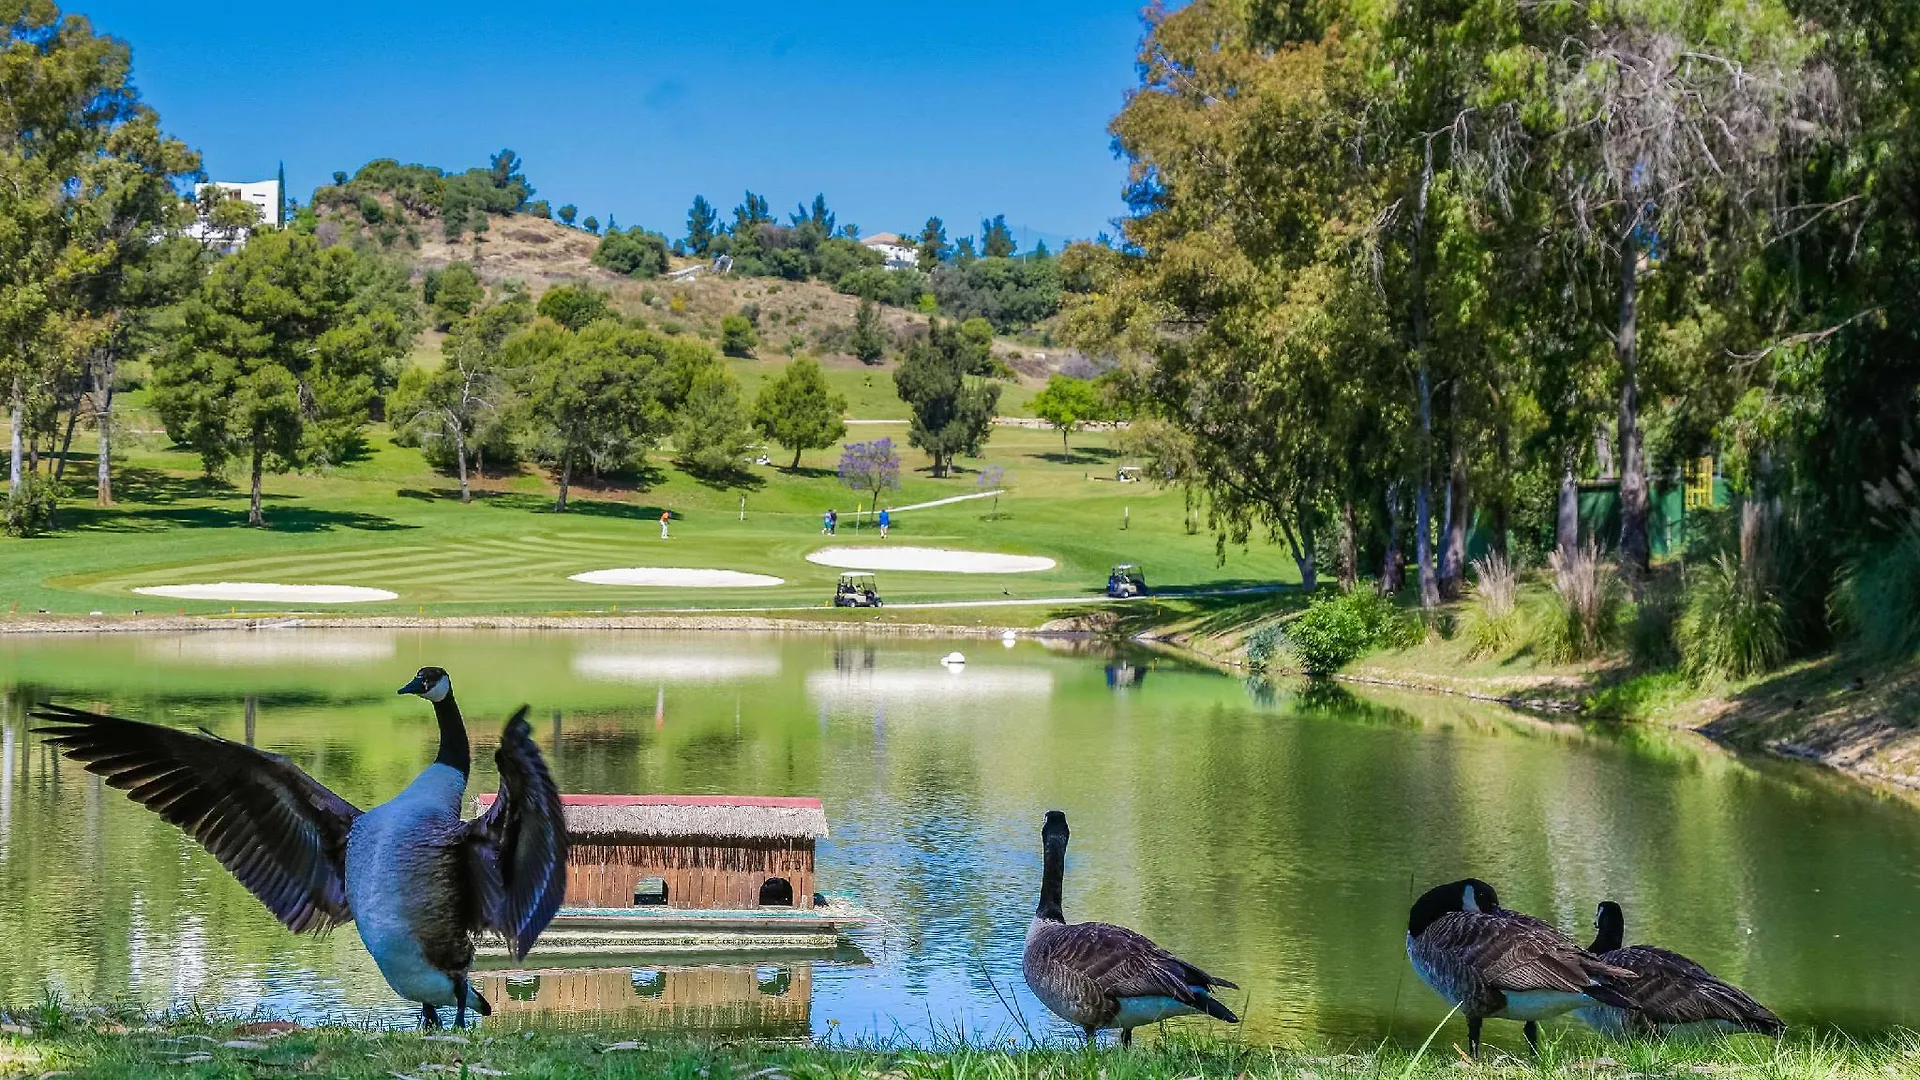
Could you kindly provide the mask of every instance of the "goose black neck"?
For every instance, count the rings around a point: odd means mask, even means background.
[[[1598,917],[1596,925],[1597,934],[1589,951],[1596,954],[1602,954],[1621,948],[1624,943],[1624,919],[1618,909],[1603,909]]]
[[[451,690],[440,700],[433,703],[439,728],[439,748],[435,763],[453,767],[465,777],[470,773],[471,759],[470,744],[461,714]]]
[[[1063,836],[1048,836],[1043,842],[1043,875],[1036,917],[1042,920],[1054,922],[1064,922],[1062,902],[1062,887],[1067,839]]]

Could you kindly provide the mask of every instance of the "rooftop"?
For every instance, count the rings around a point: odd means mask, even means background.
[[[828,825],[822,802],[818,798],[709,795],[611,795],[569,794],[561,796],[570,838],[600,842],[650,842],[665,838],[688,839],[719,839],[758,842],[816,840],[828,837]],[[476,801],[483,810],[497,798],[492,794],[481,794]]]

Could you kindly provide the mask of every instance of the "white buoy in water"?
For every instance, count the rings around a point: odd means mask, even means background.
[[[949,653],[941,659],[941,663],[945,665],[963,665],[967,662],[964,655],[957,651]]]
[[[1010,649],[1015,647],[1017,640],[1017,636],[1015,631],[1009,629],[1004,631],[1001,639],[1004,647]]]

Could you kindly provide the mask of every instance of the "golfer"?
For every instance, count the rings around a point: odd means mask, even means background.
[[[669,539],[669,525],[671,516],[670,511],[663,509],[659,518],[661,539],[665,540]]]
[[[882,540],[886,539],[890,523],[890,516],[888,508],[882,508],[879,513],[878,517],[879,533]]]

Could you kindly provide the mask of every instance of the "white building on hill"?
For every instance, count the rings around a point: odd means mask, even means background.
[[[918,267],[917,245],[889,231],[864,238],[860,241],[862,245],[883,255],[887,269],[912,269]]]
[[[197,206],[203,206],[209,190],[224,191],[226,198],[238,199],[253,205],[259,212],[262,223],[278,226],[284,224],[284,198],[279,179],[254,182],[216,182],[195,184],[194,197]],[[215,228],[204,213],[186,229],[187,234],[204,244],[215,244],[231,249],[243,245],[248,238],[249,230],[231,230]]]

